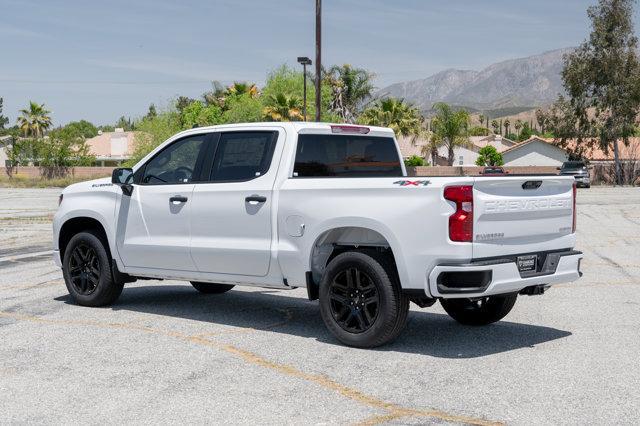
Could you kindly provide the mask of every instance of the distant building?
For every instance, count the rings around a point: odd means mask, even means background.
[[[469,138],[469,144],[466,146],[457,146],[454,150],[454,166],[474,166],[479,154],[479,150],[488,145],[494,146],[500,152],[517,145],[517,142],[511,140],[498,135],[491,135],[487,136],[473,136]],[[429,141],[419,138],[401,137],[397,139],[404,159],[415,155],[423,157],[430,163],[431,157],[429,145]],[[437,165],[448,165],[448,149],[445,145],[438,148],[438,154]]]
[[[556,145],[550,140],[546,140],[540,137],[534,136],[529,139],[502,151],[501,152],[505,166],[559,166],[570,158],[567,151]]]
[[[129,159],[134,151],[135,139],[136,132],[130,131],[125,131],[121,128],[116,128],[114,132],[104,132],[100,131],[98,135],[85,141],[89,147],[89,153],[96,157],[97,164],[101,166],[116,166]]]
[[[0,167],[4,167],[9,166],[8,161],[8,157],[6,151],[8,143],[11,141],[11,136],[0,136]]]

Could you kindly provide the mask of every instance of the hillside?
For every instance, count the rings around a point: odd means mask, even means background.
[[[570,52],[573,48],[564,48],[528,57],[504,61],[489,66],[480,71],[451,69],[440,72],[424,79],[398,83],[385,87],[377,92],[376,96],[392,96],[402,98],[420,107],[423,112],[428,113],[434,103],[440,101],[446,102],[454,105],[467,107],[472,111],[485,111],[492,117],[518,114],[524,111],[553,102],[563,90],[560,74],[563,66],[563,55]]]

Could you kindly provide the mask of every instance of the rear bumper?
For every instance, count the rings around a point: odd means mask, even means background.
[[[584,255],[580,252],[571,250],[560,252],[549,253],[540,271],[531,273],[520,273],[513,258],[490,259],[466,264],[442,264],[435,267],[428,275],[428,290],[432,297],[457,298],[481,297],[485,296],[517,292],[527,287],[541,285],[550,285],[577,280],[581,276],[580,267],[580,261]],[[465,283],[465,279],[470,282]]]

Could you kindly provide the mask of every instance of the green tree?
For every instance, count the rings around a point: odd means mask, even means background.
[[[481,166],[500,166],[504,164],[502,156],[493,145],[487,145],[479,150],[479,155],[476,161],[476,165]]]
[[[230,86],[228,87],[226,93],[230,96],[236,96],[247,95],[250,97],[254,98],[258,97],[259,93],[258,87],[252,83],[251,84],[244,82],[235,82]]]
[[[74,139],[78,140],[82,139],[86,139],[94,137],[98,134],[98,129],[91,123],[85,120],[81,120],[79,121],[71,122],[64,126],[53,130],[49,134],[49,136],[64,139]]]
[[[618,139],[628,145],[628,138],[633,135],[640,104],[640,62],[637,51],[638,41],[634,31],[633,18],[633,10],[634,0],[599,0],[597,4],[588,8],[587,13],[591,21],[592,28],[589,38],[573,52],[565,57],[565,62],[562,74],[563,83],[569,98],[570,114],[566,114],[561,119],[570,121],[565,129],[573,128],[579,145],[598,146],[606,151],[613,149],[617,184],[623,184],[623,173],[620,161]]]
[[[242,94],[244,95],[233,96],[227,99],[226,104],[226,109],[223,113],[222,118],[222,122],[227,123],[238,123],[257,122],[263,120],[263,107],[260,99],[253,97],[248,94]]]
[[[478,126],[474,126],[469,129],[469,136],[488,136],[489,132],[489,131],[486,127]]]
[[[375,75],[362,68],[355,68],[348,64],[340,66],[335,65],[325,72],[324,79],[329,85],[332,91],[331,110],[341,116],[344,121],[353,122],[358,114],[359,110],[367,99],[371,98],[374,88],[372,81]]]
[[[273,104],[273,98],[281,94],[299,99],[303,99],[303,72],[295,70],[285,65],[283,65],[268,74],[266,83],[262,90],[261,98],[264,106],[269,106]],[[321,86],[322,106],[322,120],[330,122],[334,121],[341,122],[341,118],[336,114],[329,113],[332,96],[331,88],[327,82],[323,81]],[[307,117],[315,117],[315,89],[311,81],[308,81],[307,92]]]
[[[500,126],[497,120],[493,119],[495,120],[492,120],[491,125],[494,134],[498,134],[499,130],[500,130]]]
[[[131,131],[135,129],[135,123],[129,118],[127,118],[123,116],[121,116],[115,125],[115,128],[121,128],[125,130],[123,131]]]
[[[529,122],[524,122],[522,126],[522,129],[519,135],[519,140],[522,141],[529,139],[533,135],[533,131]]]
[[[222,123],[222,110],[218,105],[214,104],[206,105],[200,101],[194,101],[183,109],[180,115],[181,128],[188,129],[195,127],[208,126]]]
[[[36,102],[30,101],[29,108],[20,110],[20,115],[17,120],[17,123],[23,135],[27,137],[33,137],[38,138],[42,137],[47,130],[51,127],[52,123],[50,115],[51,111],[47,110],[44,104],[37,104]]]
[[[269,95],[266,99],[263,113],[266,120],[279,122],[284,121],[299,121],[303,120],[302,105],[302,99],[294,95],[288,95],[283,93],[279,93],[274,95]]]
[[[146,115],[145,118],[153,118],[157,116],[157,111],[155,106],[152,102],[149,107]]]
[[[548,117],[544,110],[540,108],[539,108],[535,110],[536,121],[539,127],[539,129],[541,133],[545,133],[545,130],[547,125]]]
[[[6,118],[3,114],[3,98],[0,97],[0,130],[4,130],[6,124],[8,124],[9,120],[7,116]]]
[[[195,101],[194,99],[184,96],[180,96],[176,99],[175,104],[175,106],[177,110],[177,111],[181,113],[186,107]]]
[[[523,122],[519,119],[517,119],[514,125],[515,130],[519,141],[520,135],[520,129],[522,128],[523,124]]]
[[[480,123],[480,127],[483,127],[484,126],[485,116],[484,114],[479,114],[478,117]]]
[[[505,118],[503,123],[504,125],[504,134],[507,138],[510,132],[509,131],[511,123],[509,119],[510,118]]]
[[[467,111],[461,109],[456,111],[445,103],[437,103],[432,107],[436,113],[432,121],[432,138],[439,144],[447,147],[448,153],[448,164],[453,166],[454,158],[454,149],[458,146],[466,146],[469,142],[468,136],[469,120],[469,115]]]
[[[388,127],[394,130],[397,135],[408,136],[417,136],[421,134],[423,118],[417,108],[404,102],[404,100],[395,98],[386,98],[377,101],[370,107],[363,111],[358,120],[359,123],[368,125]]]

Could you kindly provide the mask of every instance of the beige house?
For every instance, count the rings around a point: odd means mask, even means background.
[[[129,159],[134,151],[135,139],[135,132],[131,131],[125,131],[121,128],[116,128],[114,132],[104,132],[100,131],[98,135],[85,141],[89,147],[90,154],[96,157],[97,164],[101,166],[116,166]]]

